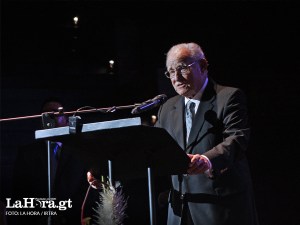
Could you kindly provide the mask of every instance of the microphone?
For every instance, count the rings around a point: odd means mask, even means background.
[[[135,107],[131,112],[133,114],[138,114],[156,107],[161,105],[166,102],[167,98],[168,97],[164,94],[162,94],[157,96],[152,99],[146,101]]]

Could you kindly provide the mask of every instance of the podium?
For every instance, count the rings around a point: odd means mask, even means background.
[[[51,181],[50,166],[50,153],[49,146],[50,141],[58,141],[73,147],[74,153],[79,155],[86,165],[92,168],[98,168],[103,176],[107,174],[112,181],[125,178],[133,178],[148,177],[149,207],[150,205],[150,219],[151,225],[156,225],[155,211],[153,202],[153,175],[158,176],[173,175],[186,173],[188,167],[189,159],[187,155],[169,134],[165,129],[142,125],[140,117],[132,118],[93,123],[84,124],[74,133],[70,133],[70,127],[64,127],[40,130],[35,130],[35,139],[48,140],[48,181]],[[48,184],[49,197],[51,194],[51,188]]]

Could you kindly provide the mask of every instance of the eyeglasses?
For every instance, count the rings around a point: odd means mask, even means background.
[[[190,67],[196,63],[198,61],[194,61],[194,62],[188,65],[183,65],[179,66],[175,69],[170,69],[170,70],[165,72],[165,76],[168,78],[173,79],[175,77],[175,73],[178,72],[182,75],[184,76],[185,75],[190,72]]]

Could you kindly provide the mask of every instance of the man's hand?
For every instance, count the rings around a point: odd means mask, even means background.
[[[190,165],[189,163],[189,168],[187,171],[188,174],[191,175],[201,174],[205,173],[205,174],[209,175],[209,174],[211,167],[211,163],[207,157],[199,154],[194,154],[196,155],[191,154],[187,154],[191,160]]]

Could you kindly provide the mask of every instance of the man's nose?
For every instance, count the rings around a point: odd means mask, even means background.
[[[182,77],[181,74],[182,73],[178,70],[175,70],[174,73],[173,79],[176,79],[177,81],[177,79]]]

